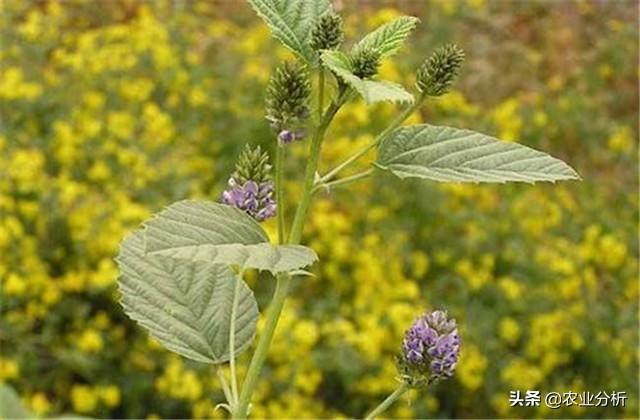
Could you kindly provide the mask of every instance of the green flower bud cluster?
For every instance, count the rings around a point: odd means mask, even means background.
[[[352,70],[353,74],[363,79],[372,77],[377,73],[380,63],[381,55],[379,51],[375,49],[357,49],[350,55]]]
[[[416,80],[416,84],[419,90],[429,96],[439,96],[447,92],[449,88],[458,76],[461,67],[464,60],[464,51],[453,44],[448,44],[437,49],[420,67],[417,72]]]
[[[299,126],[309,115],[309,99],[311,92],[311,84],[308,73],[305,67],[297,62],[287,61],[277,68],[275,73],[270,80],[266,92],[266,117],[274,131],[279,133],[283,130],[290,130]]]
[[[312,48],[317,51],[322,50],[330,50],[337,49],[342,43],[344,38],[342,17],[334,13],[328,13],[320,17],[311,32],[311,39],[310,43]]]
[[[233,179],[239,184],[243,184],[249,181],[253,181],[259,184],[270,181],[271,166],[269,163],[269,157],[267,153],[262,151],[259,145],[254,150],[247,144],[240,154],[236,163],[234,172],[232,175]]]

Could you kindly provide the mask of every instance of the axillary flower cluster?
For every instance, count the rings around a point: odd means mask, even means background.
[[[247,145],[241,154],[237,162],[235,171],[228,181],[228,189],[222,193],[221,200],[224,204],[230,205],[244,211],[258,221],[262,221],[276,215],[277,207],[274,197],[274,186],[270,175],[271,169],[268,154],[259,147],[252,149]]]

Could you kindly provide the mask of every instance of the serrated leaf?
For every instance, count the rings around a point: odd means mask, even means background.
[[[362,79],[352,73],[349,57],[344,53],[337,51],[324,51],[321,55],[322,62],[340,78],[359,93],[363,98],[367,104],[371,104],[384,101],[399,102],[413,102],[413,96],[400,85],[389,81],[380,81],[376,80]]]
[[[144,223],[145,227],[146,248],[149,253],[165,247],[166,241],[170,240],[173,246],[185,246],[204,243],[208,243],[216,245],[231,244],[252,244],[270,241],[268,236],[260,224],[247,214],[231,206],[215,202],[200,200],[183,200],[172,204]]]
[[[310,34],[318,18],[332,9],[328,0],[248,0],[252,7],[271,29],[273,37],[277,39],[284,45],[308,63],[313,65],[317,60],[317,53],[310,47]]]
[[[236,244],[218,245],[206,244],[177,247],[169,246],[161,250],[153,251],[149,254],[193,261],[210,261],[230,265],[238,265],[242,271],[250,268],[271,271],[274,275],[281,272],[289,272],[313,264],[318,258],[314,251],[307,247],[299,245],[281,245],[275,246],[268,243],[245,245]]]
[[[120,271],[118,285],[122,296],[121,303],[128,316],[135,320],[168,349],[188,358],[202,362],[218,364],[230,359],[230,327],[235,285],[240,281],[236,314],[234,344],[235,354],[239,354],[249,346],[255,335],[258,312],[257,303],[250,288],[224,265],[200,261],[195,262],[147,255],[144,250],[144,231],[138,230],[131,234],[122,242],[117,260]]]
[[[580,179],[579,175],[566,163],[547,154],[516,143],[505,142],[489,136],[469,130],[424,124],[402,127],[394,131],[381,145],[376,166],[390,171],[401,178],[415,177],[442,182],[529,182]]]
[[[420,20],[411,16],[402,16],[382,25],[367,35],[359,42],[354,46],[353,50],[362,49],[376,49],[381,55],[381,57],[386,57],[395,54],[401,47],[406,39],[411,33]]]
[[[22,402],[16,391],[11,387],[0,382],[0,418],[5,419],[11,419],[34,418],[33,414],[29,412]]]
[[[268,242],[268,238],[261,226],[245,213],[227,205],[203,201],[181,201],[170,206],[145,223],[146,251],[152,255],[195,261],[205,261],[239,266],[242,270],[250,268],[269,271],[275,274],[299,269],[310,265],[317,260],[317,255],[310,248],[299,245],[273,245]]]

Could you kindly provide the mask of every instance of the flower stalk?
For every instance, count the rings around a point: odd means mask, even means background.
[[[283,180],[284,174],[285,146],[278,142],[276,149],[275,178],[276,201],[277,205],[277,213],[278,244],[284,244],[286,236],[285,227],[286,222],[284,200],[284,185]]]
[[[411,388],[405,383],[403,383],[395,390],[366,416],[365,419],[372,419],[381,414],[385,411],[397,400],[407,391]]]
[[[313,190],[314,193],[322,189],[329,191],[332,187],[344,186],[368,177],[373,173],[374,169],[370,167],[370,169],[364,171],[341,179],[330,182],[324,183],[316,183]]]

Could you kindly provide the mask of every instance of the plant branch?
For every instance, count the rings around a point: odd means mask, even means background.
[[[399,387],[367,415],[364,419],[372,419],[381,414],[408,390],[409,390],[409,386],[403,382]]]
[[[349,157],[344,161],[319,179],[319,183],[326,183],[336,176],[341,171],[355,162],[363,156],[370,150],[380,145],[385,140],[388,135],[402,124],[415,110],[419,108],[424,99],[424,94],[421,94],[415,101],[415,102],[406,108],[393,120],[391,124],[376,137],[374,141]]]
[[[330,188],[349,184],[368,177],[373,173],[374,169],[372,168],[367,170],[356,174],[351,176],[330,182],[324,183],[316,183],[313,190],[314,193],[322,189],[326,189],[329,190]]]

